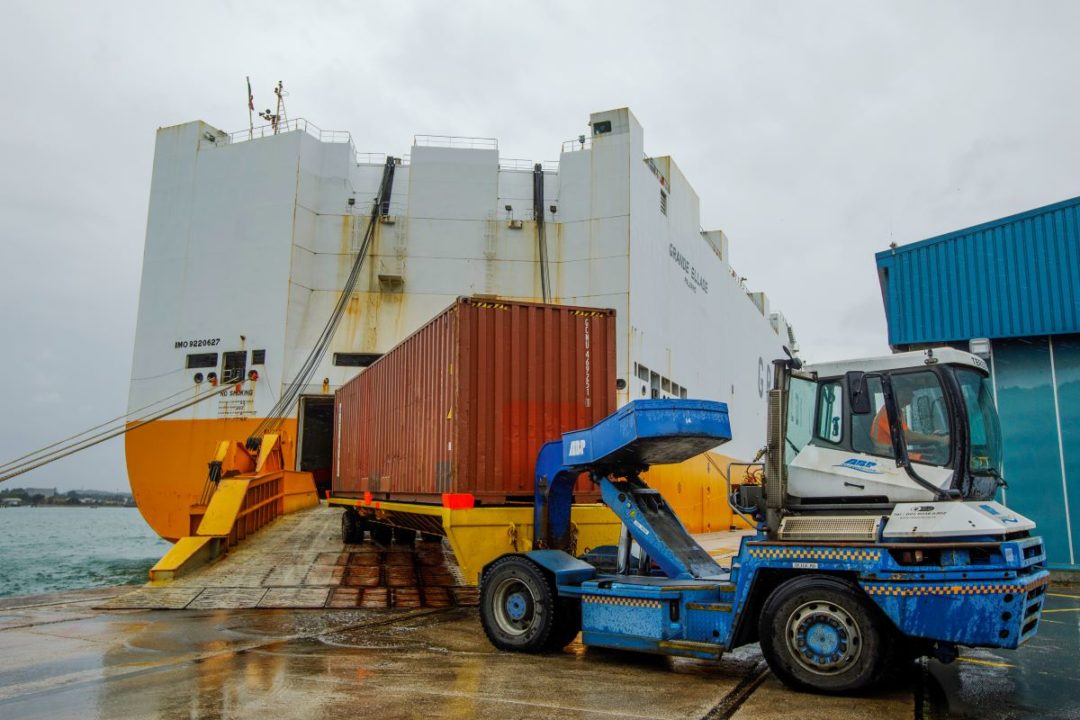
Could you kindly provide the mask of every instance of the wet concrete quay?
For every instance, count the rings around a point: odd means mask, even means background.
[[[452,567],[434,563],[433,544],[419,544],[416,550],[354,546],[318,563],[321,544],[334,542],[323,528],[299,555],[283,550],[256,570],[224,572],[225,564],[182,585],[165,588],[95,590],[0,601],[0,718],[242,718],[272,715],[276,720],[357,716],[375,718],[787,718],[835,720],[846,718],[1080,718],[1080,588],[1052,586],[1039,636],[1016,652],[968,651],[952,666],[928,660],[896,675],[884,688],[862,697],[826,697],[790,692],[769,673],[756,646],[742,648],[716,663],[586,648],[576,641],[559,653],[535,656],[494,651],[480,628],[477,610],[466,599],[455,603]],[[345,584],[355,559],[374,552],[380,585],[390,600],[365,607],[362,596],[330,606],[335,590],[364,587]],[[312,603],[325,595],[319,608],[262,607],[282,577],[292,574],[294,583],[303,569],[303,578],[338,585],[292,585]],[[437,575],[450,603],[424,603],[424,567],[442,568]],[[150,590],[167,590],[182,611],[132,607],[164,601]],[[395,605],[393,588],[417,587],[421,602]],[[233,602],[243,596],[246,607],[205,607]],[[408,571],[386,572],[389,567],[412,568]]]

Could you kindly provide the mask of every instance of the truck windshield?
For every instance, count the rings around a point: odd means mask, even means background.
[[[1000,427],[989,379],[977,371],[969,369],[957,369],[956,373],[965,403],[969,422],[970,452],[970,469],[972,473],[992,475],[1000,474],[1001,468],[1001,436]]]

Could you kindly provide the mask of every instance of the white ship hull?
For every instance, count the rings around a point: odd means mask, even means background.
[[[203,489],[207,461],[219,439],[243,439],[269,410],[303,363],[336,303],[362,239],[384,167],[384,156],[358,156],[348,135],[322,133],[301,121],[267,137],[230,136],[200,121],[158,130],[129,407],[134,410],[165,397],[211,392],[208,375],[257,372],[260,378],[132,433],[127,438],[128,473],[137,502],[155,531],[171,539],[187,533],[188,511]],[[644,159],[643,131],[628,109],[593,114],[591,138],[566,144],[558,162],[543,171],[544,217],[551,301],[616,309],[618,321],[617,361],[620,404],[639,397],[690,396],[728,402],[735,436],[724,451],[749,458],[764,442],[768,365],[792,339],[782,315],[770,314],[763,294],[748,295],[728,264],[724,234],[700,231],[698,197],[670,157]],[[305,470],[323,464],[328,405],[319,402],[362,369],[355,364],[381,354],[463,294],[542,301],[544,294],[534,204],[533,163],[500,158],[495,141],[417,137],[408,157],[396,167],[386,217],[376,221],[373,243],[360,281],[326,355],[285,428],[287,461]]]

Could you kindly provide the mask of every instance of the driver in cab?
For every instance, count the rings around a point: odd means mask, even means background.
[[[896,394],[896,398],[900,420],[909,459],[915,462],[921,462],[938,465],[944,464],[948,461],[949,449],[949,436],[947,431],[927,433],[912,430],[907,419],[916,411],[911,390],[899,389]],[[876,414],[870,428],[870,438],[882,455],[894,456],[889,421],[884,402]]]

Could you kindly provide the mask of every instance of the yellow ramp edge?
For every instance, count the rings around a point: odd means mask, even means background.
[[[155,565],[150,571],[150,581],[172,580],[215,559],[220,549],[221,539],[213,537],[188,536],[180,539]]]
[[[207,508],[204,516],[197,530],[197,536],[228,536],[231,531],[243,503],[251,478],[228,478],[220,481]]]

